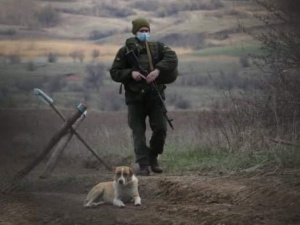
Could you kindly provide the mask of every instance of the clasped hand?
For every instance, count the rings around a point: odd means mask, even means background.
[[[132,78],[136,81],[141,81],[143,79],[147,81],[147,83],[150,83],[154,81],[159,75],[160,71],[157,69],[154,70],[147,75],[147,77],[141,74],[140,72],[136,71],[132,71]]]

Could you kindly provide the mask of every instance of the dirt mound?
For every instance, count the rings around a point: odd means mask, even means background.
[[[114,174],[103,171],[81,168],[67,170],[58,167],[54,176],[43,180],[39,179],[37,175],[38,171],[32,174],[21,182],[16,192],[0,196],[0,224],[26,225],[39,224],[55,224],[72,225],[76,224],[139,225],[164,225],[168,224],[177,225],[254,225],[296,225],[300,224],[300,193],[299,189],[300,183],[300,177],[297,171],[289,171],[277,173],[252,174],[218,175],[202,176],[194,174],[183,175],[173,174],[155,175],[148,177],[139,177],[139,186],[142,203],[142,207],[136,207],[132,204],[127,204],[125,209],[119,209],[109,205],[104,205],[94,209],[84,209],[82,205],[85,197],[90,188],[98,182],[111,180]]]
[[[274,186],[274,178],[266,181],[263,177],[255,180],[247,178],[227,177],[207,178],[190,176],[186,178],[182,177],[174,182],[174,179],[163,180],[159,181],[159,188],[162,190],[159,195],[166,199],[170,204],[167,208],[161,207],[158,209],[167,213],[174,213],[198,222],[194,224],[241,224],[245,225],[249,224],[298,224],[300,220],[299,212],[300,208],[300,193],[296,185],[292,190],[283,183],[278,183]]]

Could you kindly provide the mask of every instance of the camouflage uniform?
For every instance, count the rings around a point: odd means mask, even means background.
[[[156,91],[152,88],[151,84],[148,84],[144,81],[135,81],[132,77],[132,71],[138,71],[138,69],[133,67],[126,58],[125,55],[129,50],[133,50],[136,53],[139,63],[144,70],[150,71],[149,60],[148,60],[146,48],[144,43],[140,42],[135,38],[131,38],[126,41],[125,47],[120,48],[115,58],[110,71],[111,78],[115,81],[123,84],[125,89],[125,99],[128,106],[128,122],[129,126],[132,130],[134,144],[134,148],[136,157],[136,162],[145,166],[149,165],[149,158],[151,161],[151,157],[155,157],[163,152],[166,136],[167,127],[166,120],[163,113],[159,97]],[[148,42],[153,60],[154,67],[160,70],[160,74],[156,80],[156,83],[162,97],[165,98],[164,89],[167,87],[160,81],[160,77],[168,76],[170,71],[174,71],[177,67],[178,62],[176,54],[174,51],[160,42]],[[152,134],[150,142],[150,147],[147,147],[145,134],[146,128],[146,117],[149,116],[149,123],[152,130]]]

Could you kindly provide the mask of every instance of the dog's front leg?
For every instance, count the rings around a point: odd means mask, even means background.
[[[120,199],[116,198],[113,200],[113,205],[121,208],[125,207],[125,205]]]
[[[135,206],[141,206],[141,200],[140,196],[136,196],[135,198],[134,196],[134,202]]]

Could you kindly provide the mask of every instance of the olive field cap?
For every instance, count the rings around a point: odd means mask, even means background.
[[[142,27],[148,27],[150,31],[150,25],[148,21],[146,19],[142,18],[138,18],[132,21],[132,33],[135,34],[136,34],[138,30]]]

